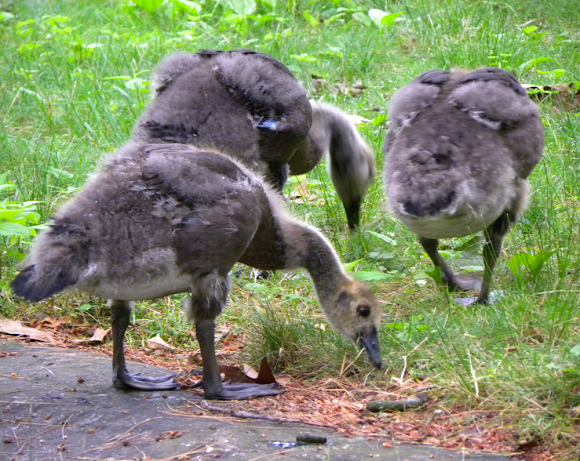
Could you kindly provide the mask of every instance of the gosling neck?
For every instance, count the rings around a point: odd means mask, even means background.
[[[312,279],[315,289],[323,307],[326,301],[335,298],[344,283],[349,279],[338,257],[333,248],[325,238],[315,229],[309,228],[302,236],[302,251],[300,252],[303,259],[300,265],[308,271]]]

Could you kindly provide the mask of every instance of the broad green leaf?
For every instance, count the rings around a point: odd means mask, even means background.
[[[253,13],[256,9],[256,4],[254,0],[226,0],[226,2],[235,13],[241,15],[249,15]]]
[[[388,28],[403,12],[394,13],[390,14],[384,11],[377,9],[372,9],[368,11],[368,15],[375,24],[380,27],[384,27]]]
[[[54,176],[59,179],[69,179],[73,177],[73,174],[70,173],[66,171],[56,168],[52,167],[48,167],[47,170],[50,173]]]
[[[290,57],[294,58],[302,62],[315,62],[319,60],[315,57],[302,53],[304,54],[296,55],[290,55]]]
[[[344,17],[345,13],[340,13],[332,16],[325,20],[325,25],[329,25],[334,22]]]
[[[391,279],[390,275],[379,271],[358,271],[351,274],[356,279],[360,281],[371,281]]]
[[[372,125],[377,126],[381,125],[382,124],[386,121],[387,117],[387,115],[385,114],[380,114],[374,118],[371,122]]]
[[[378,9],[371,9],[368,11],[368,15],[373,22],[378,26],[380,27],[381,25],[381,21],[383,17],[388,15],[388,13]]]
[[[263,285],[256,283],[249,283],[245,285],[244,284],[244,289],[251,291],[255,291],[260,292],[266,291],[267,287]]]
[[[372,26],[373,22],[372,21],[368,16],[361,12],[354,12],[352,16],[354,20],[355,20],[368,27]]]
[[[285,299],[294,299],[303,301],[309,303],[316,303],[316,301],[314,299],[302,296],[291,294],[287,294],[283,295],[284,300]]]
[[[4,11],[1,11],[0,14],[0,21],[2,20],[6,20],[14,18],[14,16],[12,13]]]
[[[395,258],[395,253],[390,251],[372,251],[368,253],[368,259],[385,260],[389,260]]]
[[[370,234],[373,235],[378,238],[393,246],[395,246],[397,245],[396,241],[387,236],[383,234],[372,231],[366,231]]]
[[[29,229],[24,226],[20,224],[8,222],[0,222],[0,236],[11,236],[26,237],[30,237],[30,233]]]
[[[432,267],[434,268],[430,271],[425,271],[425,273],[431,277],[438,285],[443,285],[443,281],[440,267]]]
[[[200,13],[202,8],[200,4],[187,0],[173,0],[174,5],[178,11],[184,11],[189,12],[194,11],[198,14]]]
[[[395,22],[398,17],[402,15],[403,12],[397,12],[399,13],[395,13],[387,15],[382,17],[380,23],[384,26],[388,28],[391,24]]]
[[[40,215],[34,211],[25,210],[20,212],[20,213],[13,217],[13,221],[15,222],[19,222],[24,225],[28,222],[31,223],[38,223],[40,219]]]
[[[523,29],[524,34],[529,35],[533,33],[534,31],[538,29],[538,27],[536,26],[528,26]]]
[[[131,77],[127,76],[113,76],[109,77],[104,77],[103,80],[124,80],[126,81],[131,80]]]
[[[48,24],[52,26],[61,24],[66,23],[70,21],[70,18],[66,16],[58,15],[55,16],[49,15],[42,18],[48,23],[46,24]]]
[[[364,259],[360,259],[355,261],[343,264],[345,271],[349,272],[353,271],[357,264],[358,264],[363,261],[364,261]]]
[[[529,60],[518,67],[518,69],[521,72],[533,67],[538,64],[542,62],[552,62],[556,63],[557,62],[555,59],[546,57],[540,57]]]
[[[461,265],[460,267],[464,270],[472,272],[477,271],[482,271],[484,270],[484,266],[478,265],[464,265],[466,266]]]
[[[149,81],[137,77],[137,78],[132,79],[125,82],[125,87],[132,90],[137,91],[141,91],[144,89],[148,89]]]
[[[164,0],[132,0],[135,5],[140,8],[151,13],[155,12],[163,3]]]
[[[304,17],[307,21],[309,25],[313,28],[317,28],[319,24],[319,21],[313,16],[308,12],[303,12],[303,15]]]
[[[7,221],[11,221],[23,211],[20,209],[0,209],[0,219]]]
[[[535,278],[539,273],[547,260],[556,251],[550,251],[548,252],[540,252],[536,254],[522,253],[517,254],[508,259],[506,263],[507,266],[517,279],[523,282],[525,273],[521,268],[526,268],[530,275]]]
[[[580,344],[577,344],[577,345],[573,347],[568,351],[572,354],[576,356],[580,356]]]

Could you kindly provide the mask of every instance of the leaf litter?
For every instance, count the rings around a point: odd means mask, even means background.
[[[523,416],[516,409],[486,410],[483,406],[472,411],[464,404],[445,405],[445,394],[437,389],[428,392],[429,397],[420,408],[407,411],[387,411],[372,413],[365,408],[369,402],[380,400],[391,402],[398,400],[409,400],[431,388],[424,383],[411,381],[388,384],[382,389],[365,384],[360,377],[355,376],[305,381],[298,376],[274,376],[266,359],[262,359],[258,373],[247,365],[233,365],[244,343],[241,337],[232,334],[230,338],[221,338],[217,352],[221,364],[220,369],[225,380],[283,385],[286,392],[275,397],[197,405],[194,400],[180,408],[179,413],[193,417],[215,415],[216,411],[228,418],[257,418],[283,422],[296,422],[334,429],[345,437],[364,436],[370,439],[383,438],[409,443],[426,444],[449,449],[460,449],[476,452],[503,453],[528,461],[554,461],[561,458],[539,441],[524,440],[512,427],[514,421]],[[112,344],[104,344],[110,332],[95,324],[86,324],[75,318],[64,317],[58,318],[47,317],[29,322],[0,319],[0,339],[4,333],[28,342],[34,340],[50,344],[57,347],[78,349],[112,355]],[[157,336],[146,342],[145,348],[127,348],[126,359],[179,371],[178,381],[186,387],[197,381],[201,374],[199,354],[170,346]],[[192,389],[188,391],[203,397],[201,389]],[[0,353],[0,359],[8,355]]]

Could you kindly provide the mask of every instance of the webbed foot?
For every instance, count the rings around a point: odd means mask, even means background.
[[[466,297],[464,298],[454,298],[455,303],[461,306],[467,306],[478,302],[476,297]]]
[[[130,374],[126,371],[118,374],[113,380],[113,386],[118,389],[132,389],[150,391],[169,390],[173,390],[177,388],[179,384],[174,381],[175,374],[171,374],[159,377],[151,377],[141,376],[138,374]]]
[[[250,398],[272,396],[278,395],[284,393],[284,390],[274,389],[275,384],[263,384],[241,383],[224,383],[219,391],[215,392],[215,393],[208,389],[205,390],[204,396],[206,399],[225,400],[244,400]]]
[[[452,277],[443,277],[445,282],[450,288],[465,291],[480,291],[482,287],[482,279],[477,277],[473,277],[459,276],[454,273]]]

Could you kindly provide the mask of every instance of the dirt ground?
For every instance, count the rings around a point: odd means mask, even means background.
[[[63,349],[0,339],[0,460],[114,460],[157,460],[170,461],[206,460],[219,458],[237,460],[312,460],[355,461],[366,459],[391,460],[464,460],[497,461],[508,459],[498,455],[481,455],[423,445],[397,443],[390,437],[351,436],[338,430],[311,425],[236,418],[207,410],[198,391],[184,390],[161,392],[125,392],[114,389],[111,384],[111,359],[105,355],[73,349]],[[280,397],[254,400],[249,411],[256,412],[256,401],[264,409],[279,409],[284,403],[284,397],[292,394],[292,390]],[[131,371],[152,375],[166,374],[167,370],[140,363],[130,363]],[[326,437],[327,443],[296,444],[296,436],[306,434]],[[240,402],[210,402],[213,407],[243,409]],[[340,428],[341,418],[337,414],[336,425]]]

